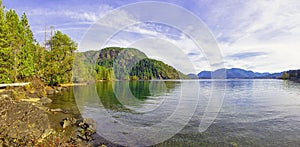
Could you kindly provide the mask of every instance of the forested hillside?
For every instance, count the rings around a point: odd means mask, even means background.
[[[88,54],[86,52],[80,53],[80,60],[83,61],[86,67],[90,67],[94,66],[95,72],[95,76],[96,80],[141,80],[162,79],[181,79],[181,78],[185,79],[189,77],[179,71],[168,65],[162,62],[153,59],[149,59],[144,53],[136,49],[132,48],[109,47],[101,50],[97,53],[94,51]],[[96,60],[95,55],[100,55]],[[92,60],[84,59],[86,58],[93,58]]]
[[[286,79],[298,82],[300,82],[300,70],[290,70],[288,71],[283,73],[282,79]]]
[[[130,73],[130,77],[133,79],[145,80],[156,79],[188,79],[189,77],[178,71],[172,67],[166,64],[161,61],[156,60],[147,58],[140,61],[133,67],[131,72]]]

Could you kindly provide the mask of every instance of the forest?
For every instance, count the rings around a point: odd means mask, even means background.
[[[282,79],[286,79],[298,82],[300,82],[300,70],[291,70],[284,72],[284,73],[282,77]]]
[[[57,85],[61,83],[66,83],[71,81],[73,60],[74,60],[74,54],[77,48],[77,44],[68,36],[57,30],[52,37],[43,45],[39,44],[34,37],[27,18],[26,13],[24,13],[19,17],[15,10],[11,9],[5,11],[1,0],[0,2],[0,83],[7,83],[24,82],[29,81],[33,78],[38,78],[48,85]]]

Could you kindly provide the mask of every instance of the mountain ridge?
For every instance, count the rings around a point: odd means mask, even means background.
[[[95,76],[96,80],[142,80],[163,79],[189,79],[189,77],[173,67],[161,61],[153,59],[148,58],[145,53],[142,52],[137,49],[133,48],[110,47],[106,47],[98,51],[94,51],[80,52],[76,54],[78,54],[78,58],[84,65],[95,69]]]
[[[226,75],[227,76],[223,78],[230,79],[277,79],[282,77],[282,75],[284,72],[275,73],[263,72],[263,73],[251,71],[252,70],[247,70],[239,68],[233,68],[227,69],[223,68],[213,71],[202,71],[199,73],[197,75],[199,79],[211,79],[213,74],[214,79],[215,78],[218,78],[224,75]]]

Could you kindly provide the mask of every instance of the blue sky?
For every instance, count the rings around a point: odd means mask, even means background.
[[[289,0],[285,1],[277,0],[257,0],[249,1],[227,0],[188,0],[184,1],[180,0],[170,1],[166,0],[165,2],[175,4],[189,10],[201,19],[206,25],[215,37],[224,59],[224,63],[227,68],[237,67],[262,72],[268,71],[275,72],[300,68],[300,53],[299,49],[300,45],[300,2],[296,0]],[[130,0],[125,0],[116,1],[106,0],[91,0],[87,1],[79,0],[29,0],[25,1],[13,0],[3,0],[3,4],[8,8],[15,9],[19,14],[26,12],[36,39],[42,44],[45,27],[53,26],[56,30],[60,30],[67,34],[79,44],[91,26],[104,16],[109,13],[114,9],[124,5],[144,1]],[[169,64],[185,72],[197,72],[210,69],[205,54],[197,49],[189,37],[177,30],[160,24],[155,24],[148,23],[134,25],[119,32],[107,45],[124,46],[134,45],[137,47],[146,46],[155,48],[154,44],[159,44],[167,48],[174,48],[176,46],[178,52],[172,50],[173,56],[168,52],[152,52],[148,50],[144,50],[151,57],[163,60]],[[188,64],[178,65],[188,60],[192,62],[194,70],[188,69]],[[159,42],[152,39],[156,37],[163,38],[163,41]],[[148,40],[144,40],[134,43],[134,41],[148,37]],[[166,45],[164,41],[170,42],[174,45]],[[91,49],[98,49],[96,47]],[[180,56],[181,54],[186,56]]]

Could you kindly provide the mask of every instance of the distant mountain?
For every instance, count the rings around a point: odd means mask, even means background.
[[[264,76],[258,77],[255,78],[266,79],[278,79],[282,78],[284,72],[279,72],[281,73],[272,73]]]
[[[195,74],[191,74],[193,73],[186,75],[190,77],[188,78],[194,79],[198,79],[198,76]]]
[[[246,79],[263,78],[280,78],[282,75],[282,73],[263,73],[255,72],[248,70],[246,70],[238,68],[233,68],[229,69],[219,69],[215,71],[211,72],[212,71],[203,71],[198,74],[198,78],[203,79],[209,79],[214,75],[213,77],[218,78],[219,78],[224,75],[226,75],[226,78],[229,79]]]
[[[203,71],[199,73],[198,72],[198,76],[197,74],[198,78],[203,79],[211,79],[211,76],[212,72],[210,71]]]

